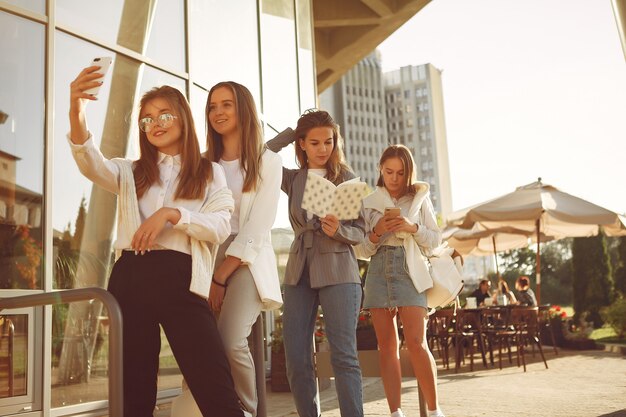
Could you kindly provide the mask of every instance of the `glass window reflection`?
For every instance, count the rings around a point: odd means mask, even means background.
[[[52,203],[53,251],[53,289],[68,289],[86,286],[106,287],[106,281],[112,263],[116,202],[115,196],[95,186],[80,174],[73,159],[66,136],[69,131],[69,121],[67,117],[69,106],[68,96],[70,83],[84,67],[88,66],[94,57],[113,56],[113,63],[98,94],[98,100],[88,104],[88,123],[95,143],[108,157],[125,155],[129,127],[126,114],[132,108],[134,89],[128,88],[139,73],[140,63],[118,57],[112,52],[58,31],[55,40],[55,114],[62,116],[56,118],[53,142]],[[108,343],[108,329],[105,310],[99,302],[84,302],[52,306],[52,408],[107,399],[108,369],[106,347]]]
[[[0,11],[0,48],[3,52],[0,56],[0,67],[2,71],[0,94],[0,289],[38,289],[42,287],[43,253],[42,245],[44,128],[44,26]]]
[[[190,0],[191,9],[189,26],[190,34],[190,71],[194,81],[208,90],[218,82],[230,80],[243,84],[249,89],[259,105],[260,97],[259,58],[257,24],[257,2],[245,0],[231,0],[227,2],[220,0]]]
[[[84,35],[128,48],[136,52],[144,54],[165,66],[180,71],[185,71],[184,14],[184,2],[175,1],[135,0],[109,0],[105,3],[86,2],[82,0],[56,0],[56,17],[59,24],[79,31]]]
[[[265,118],[265,122],[279,130],[286,126],[294,124],[300,114],[299,109],[296,51],[296,37],[294,31],[294,26],[295,13],[293,1],[289,0],[262,0],[261,28],[263,93],[263,107]]]
[[[206,137],[207,133],[205,115],[206,101],[208,97],[208,92],[205,90],[193,84],[191,91],[190,104],[198,137],[201,152],[206,152]]]
[[[297,10],[298,42],[298,56],[300,92],[300,113],[307,109],[316,107],[316,78],[314,70],[313,41],[313,31],[311,13],[311,0],[296,0]]]
[[[15,315],[0,315],[0,367],[2,378],[0,378],[0,399],[27,395],[28,379],[29,375],[28,362],[28,315],[23,314]]]
[[[7,3],[15,5],[28,10],[42,14],[45,14],[45,0],[5,0]]]

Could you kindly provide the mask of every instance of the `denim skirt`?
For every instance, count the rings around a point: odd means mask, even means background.
[[[379,248],[376,254],[372,256],[368,269],[365,283],[363,308],[391,308],[409,306],[427,307],[427,301],[425,293],[419,293],[415,287],[408,272],[405,253],[403,246],[390,246],[384,245]]]

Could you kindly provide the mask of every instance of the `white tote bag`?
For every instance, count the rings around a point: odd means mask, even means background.
[[[453,249],[449,247],[445,243],[433,250],[432,255],[427,258],[430,264],[430,272],[433,283],[433,287],[426,291],[428,307],[432,308],[443,307],[453,302],[463,288],[464,284],[462,277],[462,266],[460,257],[452,258]]]

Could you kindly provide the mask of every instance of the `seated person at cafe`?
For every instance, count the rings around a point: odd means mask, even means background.
[[[517,302],[516,298],[513,292],[509,288],[509,287],[507,283],[503,278],[500,274],[498,277],[498,286],[497,295],[504,295],[508,300],[508,304],[516,304]]]
[[[491,297],[490,291],[491,282],[487,279],[481,280],[478,288],[470,294],[470,297],[475,297],[478,306],[484,306],[484,300]]]
[[[537,306],[537,302],[536,297],[533,291],[530,287],[529,277],[525,276],[520,276],[516,281],[515,286],[518,293],[517,300],[518,298],[517,304],[532,307]]]

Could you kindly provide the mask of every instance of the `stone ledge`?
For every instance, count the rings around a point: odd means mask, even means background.
[[[597,343],[597,346],[602,350],[612,353],[617,353],[626,356],[626,345],[617,344],[609,343]]]

